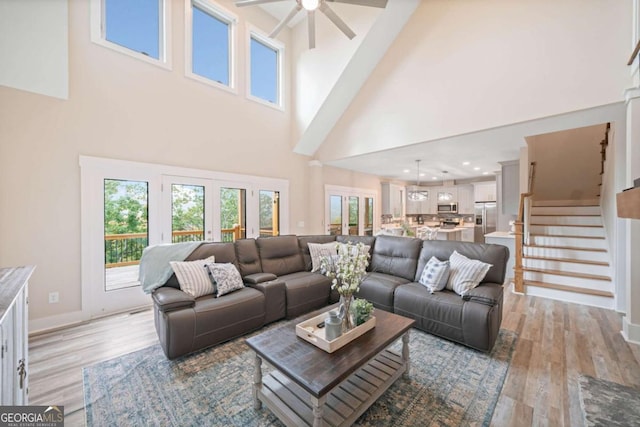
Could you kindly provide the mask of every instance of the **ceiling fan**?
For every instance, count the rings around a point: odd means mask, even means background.
[[[328,3],[333,2],[381,8],[385,8],[388,0],[295,0],[295,4],[293,8],[289,13],[274,29],[268,36],[273,39],[303,8],[307,13],[308,21],[309,49],[315,48],[315,13],[317,9],[321,12],[330,20],[350,39],[354,38],[355,34],[347,24],[329,7]],[[239,7],[279,2],[284,0],[236,0],[235,5]]]

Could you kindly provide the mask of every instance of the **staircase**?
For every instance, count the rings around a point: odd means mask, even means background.
[[[531,208],[529,226],[529,241],[523,245],[523,269],[526,294],[606,308],[614,308],[614,288],[611,278],[609,258],[598,199],[586,201],[535,202]]]

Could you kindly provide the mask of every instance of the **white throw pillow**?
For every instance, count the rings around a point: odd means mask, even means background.
[[[170,264],[180,285],[180,289],[184,292],[196,298],[205,295],[214,294],[214,285],[208,275],[207,265],[215,262],[215,256],[199,260],[178,262],[176,261],[171,261]]]
[[[224,295],[236,290],[244,288],[243,282],[239,272],[233,263],[213,263],[208,265],[208,268],[216,283],[217,292],[215,294],[216,298]]]
[[[435,257],[432,256],[425,266],[419,280],[419,283],[427,287],[431,294],[438,291],[445,289],[449,278],[450,266],[450,261],[441,261]]]
[[[331,242],[322,244],[318,243],[313,243],[309,242],[308,245],[312,263],[312,267],[311,272],[315,272],[321,270],[321,262],[322,258],[331,258],[332,256],[337,254],[337,242]]]
[[[476,260],[470,259],[454,251],[449,260],[450,264],[450,273],[446,288],[453,291],[462,296],[471,289],[475,288],[484,278],[492,265]]]

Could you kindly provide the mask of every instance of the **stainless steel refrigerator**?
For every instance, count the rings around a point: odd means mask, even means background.
[[[475,202],[475,219],[474,238],[474,242],[479,243],[485,243],[484,235],[496,231],[497,217],[497,207],[496,202]]]

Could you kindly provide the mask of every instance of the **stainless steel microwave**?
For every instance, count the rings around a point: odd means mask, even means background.
[[[456,203],[449,203],[445,204],[438,204],[437,207],[437,212],[440,213],[458,213],[458,204]]]

